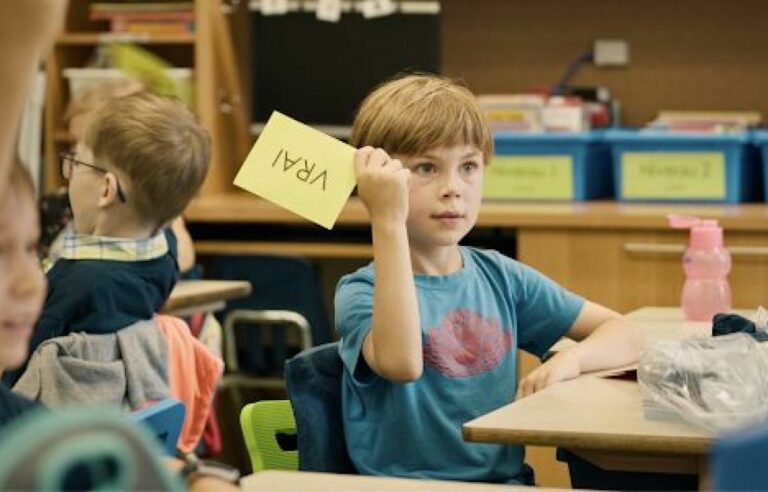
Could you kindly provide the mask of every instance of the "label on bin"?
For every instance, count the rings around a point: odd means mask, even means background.
[[[483,197],[490,199],[535,199],[570,200],[574,198],[573,173],[573,158],[568,155],[498,155],[493,157],[486,171]]]
[[[725,157],[722,152],[624,152],[621,159],[621,186],[623,199],[717,199],[724,200],[726,196]]]

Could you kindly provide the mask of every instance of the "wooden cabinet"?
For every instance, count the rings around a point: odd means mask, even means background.
[[[202,124],[211,135],[212,149],[211,169],[204,185],[204,192],[229,190],[237,163],[241,162],[250,143],[247,127],[246,99],[239,90],[242,85],[235,60],[235,44],[230,32],[231,16],[225,15],[221,0],[194,0],[195,18],[195,32],[187,34],[139,34],[128,36],[108,32],[107,22],[88,20],[88,0],[70,0],[64,31],[57,39],[46,64],[46,107],[44,137],[45,154],[44,175],[45,190],[55,189],[62,184],[58,169],[57,157],[59,152],[71,147],[73,139],[64,126],[64,112],[71,99],[67,82],[62,75],[62,70],[71,67],[84,67],[94,56],[99,46],[112,42],[133,42],[153,52],[174,66],[193,68],[195,101],[194,108]]]
[[[639,231],[630,229],[610,228],[596,230],[571,228],[523,230],[518,232],[518,255],[521,260],[546,274],[573,291],[619,312],[627,312],[646,306],[678,306],[684,279],[681,260],[688,241],[687,232],[660,229]],[[762,231],[726,231],[725,241],[732,253],[733,266],[729,276],[734,307],[751,309],[768,300],[768,247],[768,234]]]

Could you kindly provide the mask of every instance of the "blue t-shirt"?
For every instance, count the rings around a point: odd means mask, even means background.
[[[517,347],[541,356],[568,330],[576,318],[584,301],[533,269],[493,251],[461,247],[464,268],[454,274],[443,276],[415,276],[422,332],[424,371],[418,380],[408,383],[393,383],[374,374],[362,358],[362,343],[369,330],[372,316],[374,273],[372,264],[342,278],[337,287],[335,303],[337,328],[341,336],[340,354],[345,366],[342,391],[345,436],[351,458],[360,473],[367,474],[473,481],[508,482],[520,478],[525,451],[519,446],[467,443],[462,438],[462,425],[468,421],[510,403],[516,392]]]

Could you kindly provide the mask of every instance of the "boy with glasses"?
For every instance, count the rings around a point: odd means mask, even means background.
[[[30,354],[45,340],[78,332],[93,334],[113,333],[138,321],[149,319],[163,307],[178,277],[175,237],[163,230],[170,221],[181,213],[202,184],[207,172],[210,154],[208,136],[182,102],[146,93],[120,97],[99,110],[93,117],[82,142],[78,143],[75,152],[61,155],[61,171],[68,184],[68,192],[73,214],[74,233],[65,237],[61,257],[48,272],[48,289],[44,310],[35,328],[30,345]],[[23,369],[2,376],[7,383],[14,384]]]

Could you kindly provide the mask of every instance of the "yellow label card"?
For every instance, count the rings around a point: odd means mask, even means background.
[[[623,197],[629,199],[726,199],[725,157],[723,152],[626,152],[621,155],[621,187]]]
[[[251,150],[234,180],[235,185],[260,196],[328,229],[332,228],[355,185],[354,160],[355,148],[275,111],[271,116],[259,138]]]
[[[565,155],[508,155],[506,156],[494,156],[486,171],[483,197],[491,199],[535,199],[568,200],[573,199],[574,194],[573,177],[573,160],[571,156]]]

